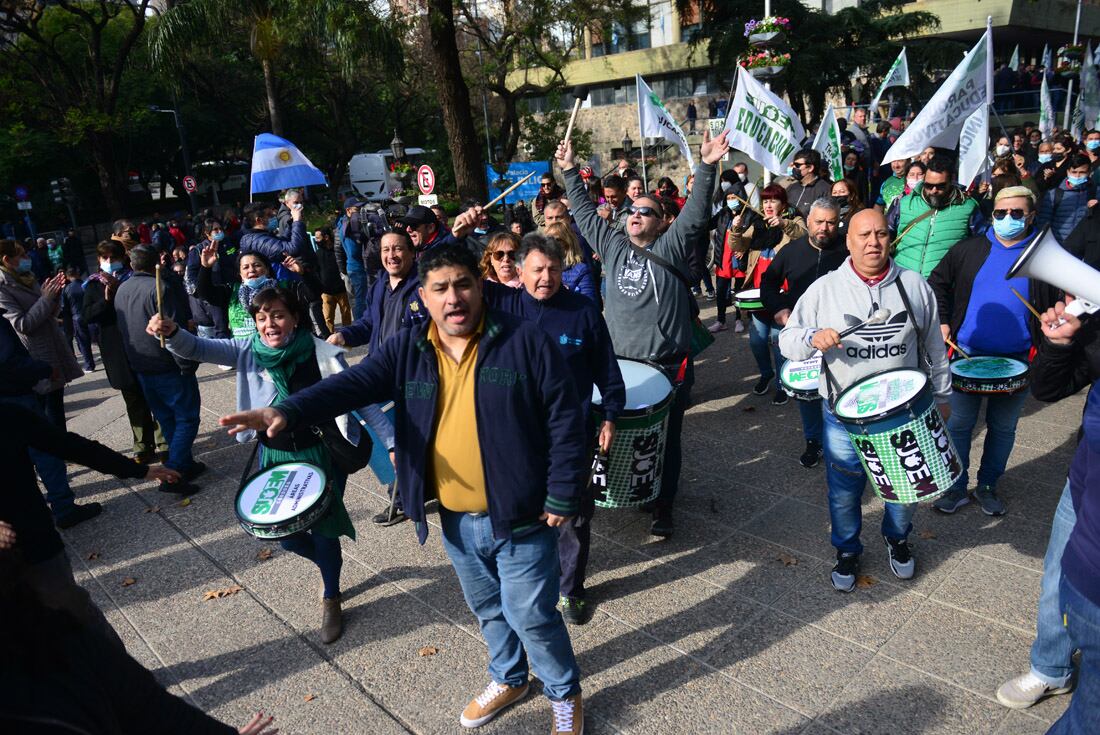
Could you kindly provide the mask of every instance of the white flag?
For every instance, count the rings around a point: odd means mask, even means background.
[[[1008,66],[1014,71],[1018,71],[1020,63],[1019,58],[1019,45],[1017,44],[1010,59]]]
[[[973,181],[982,171],[985,167],[987,162],[987,152],[989,144],[989,106],[982,104],[966,119],[961,132],[959,142],[959,171],[957,183],[964,188],[968,188]]]
[[[804,129],[798,117],[788,105],[752,77],[745,68],[738,66],[737,88],[726,122],[727,140],[730,146],[746,153],[752,159],[774,173],[782,173],[795,156],[805,135]]]
[[[987,28],[986,32],[945,81],[913,121],[884,156],[884,163],[906,159],[920,153],[928,146],[950,148],[956,145],[967,118],[979,107],[990,103],[992,94],[992,63],[991,31]]]
[[[844,175],[842,149],[839,128],[833,106],[830,103],[822,120],[812,145],[812,148],[821,154],[823,161],[827,164],[830,174],[829,178],[834,181],[841,179]]]
[[[661,137],[676,145],[687,160],[689,165],[689,170],[694,169],[694,160],[685,135],[682,130],[667,111],[662,102],[653,92],[639,75],[636,75],[637,97],[639,108],[639,119],[640,131],[643,138],[652,137]]]
[[[870,109],[872,117],[878,114],[878,104],[880,99],[887,88],[895,86],[900,86],[907,87],[910,82],[905,48],[903,48],[887,73],[874,98],[871,103]]]
[[[1097,70],[1093,58],[1091,41],[1088,45],[1080,73],[1080,92],[1079,101],[1083,115],[1082,125],[1084,130],[1093,129],[1100,111],[1100,80],[1097,76]]]
[[[1049,47],[1046,43],[1042,53],[1041,62],[1045,73],[1053,73],[1052,62],[1052,55]]]
[[[1040,101],[1040,110],[1038,127],[1044,140],[1051,136],[1054,128],[1054,113],[1048,81],[1046,73],[1044,73],[1041,80]]]

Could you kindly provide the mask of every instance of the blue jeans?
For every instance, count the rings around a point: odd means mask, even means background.
[[[1063,576],[1060,583],[1060,606],[1069,636],[1073,643],[1081,652],[1081,658],[1077,684],[1068,709],[1052,727],[1046,735],[1092,735],[1100,731],[1100,606],[1085,597]]]
[[[163,465],[181,472],[189,471],[194,463],[192,448],[198,432],[200,405],[200,396],[197,381],[193,374],[185,375],[175,371],[163,373],[136,373],[152,414],[161,428],[169,447],[169,458]]]
[[[866,481],[866,475],[848,433],[828,407],[826,402],[822,401],[824,432],[823,446],[826,463],[826,473],[831,524],[831,543],[840,552],[862,553],[863,547],[860,541],[860,535],[862,523],[861,500]],[[881,529],[883,535],[894,540],[905,540],[912,529],[911,520],[916,510],[917,504],[886,503]]]
[[[778,345],[778,338],[781,328],[770,321],[764,322],[754,313],[750,320],[749,339],[750,349],[759,368],[761,377],[768,378],[774,377],[781,368],[785,358],[781,354]]]
[[[1076,517],[1068,480],[1055,513],[1045,557],[1037,619],[1037,634],[1031,650],[1031,673],[1054,688],[1063,687],[1073,673],[1072,657],[1075,647],[1067,630],[1063,625],[1059,600],[1062,555],[1076,522]]]
[[[986,396],[955,390],[950,397],[951,415],[947,422],[947,428],[964,467],[964,472],[952,488],[965,490],[968,484],[972,436],[982,407],[983,399],[987,399],[985,417],[987,429],[980,468],[977,473],[977,484],[993,487],[1004,473],[1008,459],[1014,444],[1019,416],[1027,396],[1027,390],[1014,394],[993,394]]]
[[[823,428],[823,400],[807,401],[796,400],[799,409],[805,441],[822,442]]]
[[[342,552],[339,538],[331,538],[312,531],[303,531],[280,540],[281,547],[315,563],[320,570],[324,586],[323,597],[329,599],[340,597],[340,576],[342,568]]]
[[[369,289],[368,284],[368,274],[364,271],[349,271],[347,275],[352,288],[352,314],[353,320],[357,320],[361,318],[365,312],[367,293]]]
[[[489,673],[495,683],[523,687],[529,679],[528,655],[544,686],[544,691],[550,699],[559,701],[580,693],[580,673],[563,619],[556,609],[559,587],[558,532],[543,524],[506,540],[494,540],[489,514],[477,516],[440,509],[444,546],[458,576],[468,605],[477,618],[490,655]]]
[[[64,461],[57,457],[34,448],[27,448],[38,475],[46,489],[46,500],[55,519],[59,519],[74,509],[75,497],[68,482],[66,465]],[[0,401],[23,407],[49,419],[37,395],[29,393],[21,396],[0,396]]]

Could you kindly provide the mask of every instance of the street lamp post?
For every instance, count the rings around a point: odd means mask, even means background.
[[[185,129],[182,118],[178,110],[178,103],[175,109],[164,109],[154,105],[149,106],[150,111],[164,113],[168,113],[173,115],[178,135],[181,148],[181,154],[184,170],[184,176],[192,176],[192,170],[189,150],[186,139]],[[197,196],[196,192],[187,192],[188,194],[192,215],[197,215]]]
[[[407,152],[404,143],[395,129],[394,138],[391,140],[390,147],[391,152],[396,164],[403,164]],[[399,174],[395,166],[394,175],[401,185],[403,191],[408,185],[408,172],[403,170]]]
[[[633,141],[628,134],[625,134],[621,142],[623,150],[623,156],[630,164],[630,158],[633,148]]]
[[[511,182],[504,176],[508,169],[508,163],[505,159],[503,148],[499,143],[493,149],[493,159],[492,168],[498,175],[498,179],[493,183],[496,187],[502,190],[506,189]],[[507,207],[506,196],[502,201],[502,207]]]

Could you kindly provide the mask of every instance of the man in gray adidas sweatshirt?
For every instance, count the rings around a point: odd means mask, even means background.
[[[869,375],[894,368],[916,368],[927,375],[944,421],[950,416],[951,379],[940,329],[935,296],[920,274],[897,267],[889,257],[890,236],[884,215],[873,210],[863,210],[852,218],[847,233],[848,258],[838,269],[816,280],[797,302],[779,338],[781,353],[790,360],[805,360],[820,349],[824,363],[819,391],[823,397],[825,458],[833,545],[837,550],[837,562],[830,575],[835,588],[846,593],[854,589],[859,568],[861,517],[861,499],[867,478],[849,435],[830,409],[838,394]],[[882,527],[893,573],[902,580],[912,578],[916,567],[907,541],[916,504],[886,503]],[[878,309],[889,309],[890,315],[884,324],[866,325],[841,340],[839,332],[862,323]]]
[[[560,144],[555,157],[564,174],[572,215],[579,229],[602,262],[606,281],[605,316],[617,356],[657,363],[678,389],[669,415],[659,497],[656,504],[651,534],[666,537],[672,535],[672,504],[678,486],[681,462],[681,432],[683,415],[690,404],[690,388],[694,379],[690,350],[695,305],[687,283],[691,276],[688,261],[695,239],[706,237],[710,221],[716,162],[730,149],[724,134],[712,140],[706,133],[700,149],[701,163],[696,167],[693,191],[678,217],[663,234],[660,230],[664,214],[658,199],[645,194],[636,198],[629,209],[624,232],[614,230],[598,215],[575,166],[571,143]],[[681,276],[637,253],[631,245],[644,248],[668,262]]]

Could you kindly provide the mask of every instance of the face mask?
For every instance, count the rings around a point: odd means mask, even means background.
[[[720,185],[723,192],[728,192],[733,189],[733,184],[728,181],[722,181]]]
[[[267,225],[267,229],[271,231],[276,231],[278,228],[278,221],[277,217],[271,217],[268,221]]]
[[[790,177],[794,177],[794,167],[792,166],[788,166],[786,170],[786,175]]]
[[[31,272],[32,268],[32,262],[30,258],[21,258],[16,269],[17,273],[27,273]]]
[[[855,165],[851,165],[845,164],[844,165],[843,167],[845,171],[852,171],[856,169]]]
[[[833,202],[835,203],[837,207],[844,208],[848,207],[849,201],[847,196],[842,196],[838,195],[832,197]]]
[[[1100,149],[1100,140],[1090,140],[1085,143],[1087,149],[1091,151],[1095,151]]]
[[[1009,151],[1009,147],[1005,145],[997,145],[995,150],[997,156],[1002,156],[1006,155]]]
[[[123,264],[120,262],[109,262],[107,263],[101,263],[100,268],[104,273],[113,274],[123,270]]]
[[[260,289],[269,283],[274,283],[273,279],[267,276],[256,277],[258,278],[245,279],[243,282],[247,287],[255,291]]]
[[[733,211],[737,211],[741,206],[741,202],[735,199],[726,199],[726,205],[729,209]]]
[[[906,179],[906,184],[908,188],[912,189],[916,187],[922,183],[922,179],[916,178],[918,179],[911,178]]]
[[[211,239],[215,242],[219,242],[225,239],[225,235],[224,231],[220,231],[212,234]]]
[[[748,175],[746,174],[738,174],[739,178],[742,183],[747,183],[748,181]]]
[[[1089,177],[1085,176],[1078,177],[1072,176],[1067,176],[1067,181],[1070,185],[1075,187],[1080,186],[1086,183]]]
[[[1016,219],[1007,215],[1001,220],[994,219],[993,224],[995,234],[1001,239],[1010,241],[1018,239],[1027,229],[1027,223],[1026,218],[1022,219]]]
[[[1037,159],[1039,163],[1048,163],[1052,161],[1053,155],[1049,153],[1039,154],[1038,155]]]
[[[1053,154],[1053,160],[1056,161],[1062,161],[1065,155],[1064,153],[1057,153],[1057,152]]]

